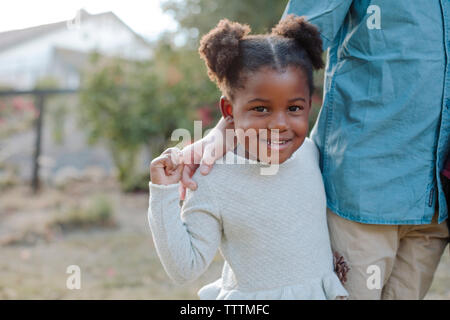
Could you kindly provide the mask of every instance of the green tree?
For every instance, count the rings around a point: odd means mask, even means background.
[[[208,78],[206,68],[197,51],[186,47],[181,48],[174,46],[170,39],[161,38],[155,50],[154,60],[156,60],[157,72],[164,85],[163,92],[167,93],[162,96],[163,103],[172,109],[179,110],[181,106],[187,118],[178,122],[183,128],[192,129],[193,120],[198,120],[198,116],[197,112],[199,107],[209,108],[214,117],[218,119],[220,115],[217,105],[220,97],[220,92],[214,83]]]
[[[118,178],[124,190],[134,190],[134,184],[142,182],[142,175],[136,171],[138,156],[143,146],[148,146],[154,156],[159,155],[168,145],[177,143],[167,141],[175,129],[182,128],[192,129],[192,124],[196,117],[196,110],[203,102],[217,99],[218,91],[210,81],[197,71],[198,65],[190,62],[198,58],[192,52],[178,51],[164,41],[159,41],[156,47],[152,61],[136,62],[93,56],[93,64],[84,75],[79,110],[81,127],[87,131],[90,144],[101,141],[105,143],[111,154],[118,172]]]
[[[249,24],[253,33],[263,33],[268,32],[279,20],[288,1],[272,0],[222,0],[218,1],[204,0],[186,0],[182,1],[176,0],[166,0],[162,5],[163,10],[172,14],[174,18],[179,24],[181,28],[178,32],[183,32],[188,38],[188,43],[194,46],[197,46],[198,39],[216,25],[220,19],[225,18],[230,20]]]
[[[162,101],[164,97],[164,87],[161,79],[155,72],[154,64],[150,62],[133,62],[116,59],[110,59],[103,61],[96,61],[96,67],[84,76],[80,107],[80,124],[87,130],[90,143],[95,143],[101,140],[105,142],[112,156],[118,172],[118,178],[122,186],[126,186],[132,181],[136,179],[136,161],[142,146],[147,145],[156,153],[162,150],[162,142],[168,133],[178,127],[178,119],[185,119],[184,115],[180,109],[176,110]]]

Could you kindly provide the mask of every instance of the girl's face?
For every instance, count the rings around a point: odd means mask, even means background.
[[[289,67],[282,73],[267,67],[263,67],[255,73],[249,74],[244,88],[235,91],[235,97],[233,103],[224,98],[221,102],[222,115],[227,116],[232,116],[239,143],[244,146],[248,157],[264,162],[277,163],[282,163],[290,157],[302,144],[308,132],[308,119],[311,103],[307,76],[301,68]],[[240,129],[245,133],[254,133],[245,135],[239,134]]]

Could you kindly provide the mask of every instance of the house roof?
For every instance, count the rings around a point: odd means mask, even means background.
[[[0,32],[0,51],[4,50],[19,44],[54,31],[67,27],[67,20],[64,21],[48,24],[22,29]],[[150,44],[142,37],[134,31],[112,12],[111,11],[97,14],[90,14],[82,8],[80,11],[80,17],[81,21],[89,19],[94,19],[108,15],[116,19],[132,32],[137,38],[145,44],[148,45]]]

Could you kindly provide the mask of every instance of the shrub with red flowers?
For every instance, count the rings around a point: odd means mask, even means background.
[[[12,134],[29,129],[31,127],[34,120],[38,115],[38,111],[31,97],[15,96],[11,97],[5,98],[0,98],[0,137],[5,137]]]

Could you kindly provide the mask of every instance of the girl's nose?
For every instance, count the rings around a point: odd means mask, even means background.
[[[284,131],[288,129],[288,125],[285,113],[284,112],[274,113],[273,115],[269,121],[268,128],[269,129],[271,130],[278,129],[280,133],[281,132]]]

